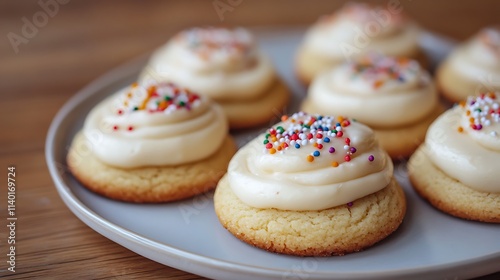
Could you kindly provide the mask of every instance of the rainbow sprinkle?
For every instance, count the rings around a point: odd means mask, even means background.
[[[192,92],[188,89],[179,87],[172,83],[161,83],[144,87],[135,83],[132,84],[127,92],[120,96],[116,112],[117,115],[122,115],[132,113],[138,111],[146,111],[150,113],[156,113],[160,112],[168,114],[181,110],[190,110],[200,105],[200,96]]]
[[[182,43],[191,51],[203,59],[208,60],[216,56],[221,55],[231,57],[245,56],[251,53],[254,46],[254,40],[251,34],[243,28],[228,28],[209,27],[205,28],[194,28],[186,30],[176,35],[175,40],[178,42]]]
[[[127,91],[126,91],[117,98],[115,106],[115,115],[122,116],[138,112],[146,112],[152,114],[154,113],[171,114],[175,112],[184,110],[189,111],[201,105],[200,96],[188,90],[188,89],[179,87],[172,83],[162,83],[146,86],[141,86],[134,82]],[[110,126],[113,131],[123,130],[133,131],[134,127],[130,125],[122,128],[115,124]]]
[[[369,81],[374,89],[378,89],[384,86],[387,82],[392,81],[403,83],[418,73],[420,69],[418,62],[407,58],[389,57],[380,55],[370,54],[348,64],[349,70],[351,74],[351,79],[364,79]]]
[[[269,129],[263,141],[265,148],[265,153],[274,154],[277,152],[283,153],[289,149],[299,149],[309,145],[314,147],[314,151],[306,156],[306,161],[313,162],[315,158],[325,155],[336,153],[337,149],[345,151],[344,161],[347,162],[351,160],[353,156],[357,151],[356,147],[352,144],[350,138],[346,137],[344,133],[351,124],[351,120],[340,116],[336,118],[331,116],[312,115],[302,112],[293,114],[291,117],[285,116],[282,117],[283,124]],[[344,144],[342,149],[333,147],[332,138],[338,138],[343,139]],[[333,161],[330,165],[335,168],[339,166],[339,162]],[[373,156],[367,160],[374,161]]]
[[[463,101],[458,104],[465,109],[465,115],[469,118],[470,128],[478,131],[495,123],[500,123],[500,107],[499,103],[497,99],[497,94],[493,92],[488,93],[483,93],[478,96],[471,97],[473,96],[468,97],[467,101]],[[495,131],[491,131],[490,135],[495,137],[499,134]],[[458,127],[458,132],[463,132],[463,127]]]

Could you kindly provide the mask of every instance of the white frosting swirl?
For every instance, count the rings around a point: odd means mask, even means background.
[[[378,147],[371,129],[359,123],[343,119],[337,124],[336,118],[298,113],[270,129],[268,135],[261,135],[239,150],[230,163],[228,169],[228,181],[233,191],[244,203],[257,208],[275,208],[285,210],[321,210],[349,203],[380,190],[387,186],[392,178],[393,170],[392,162],[386,153]]]
[[[316,53],[334,60],[343,60],[346,58],[353,58],[366,53],[375,52],[387,55],[400,56],[418,52],[418,43],[419,29],[416,24],[404,17],[400,9],[393,10],[389,8],[373,7],[367,4],[357,3],[348,3],[340,10],[334,14],[323,18],[307,32],[305,42],[305,47]]]
[[[415,123],[429,115],[436,107],[438,100],[437,91],[428,73],[420,67],[417,62],[409,59],[370,55],[359,58],[354,62],[349,62],[321,74],[314,80],[309,90],[308,98],[313,106],[319,111],[315,113],[347,115],[373,127],[389,127],[400,126]]]
[[[454,50],[447,60],[450,68],[469,80],[477,81],[479,83],[484,83],[487,89],[500,88],[500,30],[497,28],[487,28],[482,30],[479,34],[471,39],[466,43],[460,46]]]
[[[500,187],[497,174],[500,174],[500,118],[499,101],[495,94],[483,94],[478,97],[469,97],[467,101],[446,112],[431,125],[427,133],[426,140],[427,153],[433,163],[449,176],[478,191],[494,193],[500,193]]]
[[[107,164],[122,168],[131,168],[145,166],[178,165],[201,160],[213,154],[219,149],[227,134],[228,125],[221,108],[207,99],[170,83],[164,83],[147,86],[141,86],[134,84],[130,87],[125,88],[98,104],[88,115],[85,122],[83,132],[86,137],[90,142],[92,151],[98,159]]]
[[[141,80],[171,81],[183,86],[188,86],[193,90],[217,100],[241,100],[250,99],[259,95],[270,86],[276,77],[271,61],[257,49],[255,39],[247,30],[240,28],[229,29],[212,27],[210,28],[193,28],[180,33],[153,54],[148,65],[142,74]]]

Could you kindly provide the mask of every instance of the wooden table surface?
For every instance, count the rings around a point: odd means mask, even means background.
[[[8,233],[5,225],[0,225],[0,275],[10,278],[63,279],[79,278],[88,279],[120,278],[129,279],[154,279],[161,278],[184,279],[203,279],[200,277],[159,264],[136,254],[105,238],[88,227],[71,213],[59,197],[47,169],[44,154],[44,143],[49,124],[60,107],[82,87],[109,70],[139,55],[147,53],[166,41],[175,32],[188,26],[201,25],[228,24],[248,26],[279,25],[304,25],[312,23],[320,15],[333,10],[344,1],[254,1],[244,0],[232,10],[219,17],[211,1],[57,1],[70,3],[51,5],[52,14],[44,17],[44,11],[37,1],[11,1],[1,0],[0,5],[0,32],[2,43],[0,47],[0,165],[1,191],[0,195],[1,221],[6,221],[7,209],[7,166],[15,165],[17,174],[16,205],[16,273],[7,271],[6,261]],[[416,19],[423,27],[462,41],[485,25],[498,24],[498,1],[401,1],[405,11]],[[36,30],[24,30],[26,35],[14,47],[9,40],[9,33],[22,34],[26,21],[37,22]],[[499,273],[484,279],[500,278]],[[54,4],[56,0],[41,0]]]

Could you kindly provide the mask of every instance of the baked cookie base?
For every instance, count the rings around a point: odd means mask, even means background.
[[[87,141],[83,133],[79,132],[75,137],[67,156],[67,164],[73,175],[86,187],[92,191],[112,199],[130,202],[143,203],[155,203],[181,200],[213,189],[219,180],[226,172],[228,163],[236,150],[236,146],[232,138],[228,136],[219,150],[210,157],[200,161],[176,166],[157,166],[123,169],[110,166],[97,159],[88,148]]]
[[[403,220],[406,210],[406,200],[403,190],[394,179],[387,187],[375,193],[355,201],[351,207],[343,205],[321,211],[290,211],[274,209],[260,209],[249,206],[240,201],[233,192],[225,177],[218,184],[214,197],[214,205],[216,213],[222,225],[231,233],[239,239],[249,244],[271,252],[301,256],[321,256],[342,255],[362,250],[385,238],[397,229]]]
[[[419,195],[425,199],[438,209],[444,212],[457,217],[465,219],[491,223],[500,223],[500,193],[490,193],[480,192],[470,188],[458,181],[450,177],[434,165],[428,157],[425,151],[425,144],[414,153],[408,163],[408,171],[412,185]]]
[[[283,81],[276,79],[276,81],[263,93],[253,99],[237,101],[217,101],[222,107],[229,121],[229,125],[231,129],[237,129],[253,127],[266,124],[270,126],[273,119],[279,119],[283,113],[283,110],[288,103],[290,96],[289,91]]]
[[[424,141],[427,129],[438,116],[445,111],[445,108],[439,104],[430,115],[416,123],[411,125],[393,128],[372,128],[381,147],[389,154],[392,159],[403,159],[409,157],[418,147]],[[310,99],[306,98],[301,107],[303,111],[311,113],[318,113],[318,111],[310,101]],[[329,113],[335,115],[335,112]]]

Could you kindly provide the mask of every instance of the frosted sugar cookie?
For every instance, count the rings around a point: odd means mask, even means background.
[[[103,101],[93,108],[86,118],[83,129],[75,136],[67,157],[67,162],[72,173],[88,189],[113,199],[135,202],[162,202],[183,199],[214,188],[218,181],[226,171],[227,164],[237,148],[228,134],[227,121],[221,108],[206,98],[171,83],[158,83],[160,84],[142,85],[135,84],[121,90]]]
[[[230,162],[227,175],[219,182],[214,198],[215,211],[222,225],[231,233],[244,242],[272,252],[303,256],[318,256],[341,255],[366,249],[391,234],[402,222],[406,209],[406,201],[403,191],[393,177],[393,165],[388,155],[378,146],[371,129],[350,119],[300,113],[296,113],[257,137],[237,152]]]

